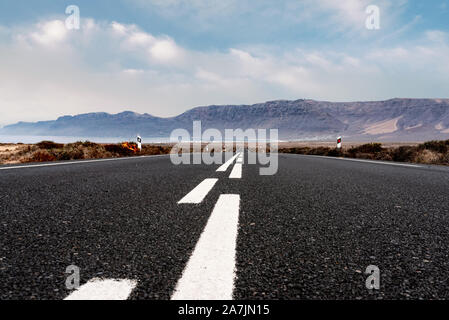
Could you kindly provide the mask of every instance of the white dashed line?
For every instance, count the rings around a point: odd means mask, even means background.
[[[233,294],[235,276],[236,256],[236,242],[237,238],[240,200],[240,195],[221,195],[215,206],[206,226],[185,269],[181,278],[178,282],[175,291],[172,296],[172,300],[232,300]]]
[[[114,158],[106,159],[86,160],[78,161],[66,162],[48,163],[44,164],[30,165],[26,165],[7,167],[0,167],[0,170],[5,170],[22,169],[26,168],[43,167],[57,166],[68,165],[82,164],[89,163],[102,162],[111,161],[130,160],[134,159],[151,158],[168,156],[170,155],[156,155],[152,156],[140,156],[132,157]]]
[[[242,164],[240,163],[236,163],[234,166],[232,171],[229,177],[229,178],[234,179],[241,179],[242,175]]]
[[[67,297],[63,300],[126,300],[130,295],[132,291],[137,285],[137,281],[133,280],[129,280],[99,279],[93,279],[81,286],[77,290],[73,292]]]
[[[218,180],[219,179],[213,178],[209,179],[206,179],[202,182],[188,194],[182,199],[177,203],[180,204],[187,204],[185,203],[194,204],[198,204],[202,202],[203,200],[214,186]]]
[[[217,169],[217,172],[226,172],[228,168],[235,160],[239,155],[239,153],[238,153],[230,159],[224,164]]]

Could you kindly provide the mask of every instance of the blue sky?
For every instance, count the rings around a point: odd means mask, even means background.
[[[173,116],[198,105],[221,104],[249,104],[269,100],[306,98],[336,101],[375,100],[403,97],[448,98],[449,86],[449,0],[420,1],[416,0],[199,0],[83,0],[73,1],[51,0],[3,0],[0,6],[0,126],[21,120],[30,121],[52,119],[62,115],[104,111],[113,113],[128,110],[160,116]],[[81,10],[81,30],[68,30],[65,26],[65,7],[76,4]],[[367,5],[377,5],[380,10],[380,30],[368,30],[365,26]]]

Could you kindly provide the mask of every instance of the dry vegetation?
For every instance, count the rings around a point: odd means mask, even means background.
[[[67,160],[94,159],[124,157],[147,155],[153,155],[168,154],[172,147],[168,145],[142,145],[142,152],[136,152],[125,147],[121,144],[99,144],[86,141],[67,144],[59,144],[49,141],[43,141],[39,143],[32,145],[17,144],[13,145],[9,144],[0,144],[0,164],[56,161]]]
[[[59,144],[49,141],[43,141],[36,144],[0,144],[0,164],[6,164],[71,160],[92,159],[127,157],[145,155],[154,155],[169,154],[173,145],[163,144],[152,144],[142,145],[142,152],[135,152],[121,144],[99,144],[87,141],[67,144]],[[431,141],[420,144],[404,145],[390,144],[386,146],[379,143],[360,144],[339,150],[326,144],[309,146],[303,145],[294,146],[280,145],[279,153],[285,153],[326,156],[355,158],[377,160],[430,164],[449,165],[449,140],[445,141]],[[195,151],[190,148],[190,152]]]
[[[321,146],[317,147],[286,147],[278,149],[280,153],[286,153],[312,155],[355,158],[377,160],[405,162],[429,164],[449,165],[449,140],[444,141],[431,141],[416,145],[408,146],[404,146],[392,147],[394,146],[385,147],[379,143],[370,143],[340,150],[333,148]]]

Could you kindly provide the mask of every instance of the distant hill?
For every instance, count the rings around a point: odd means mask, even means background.
[[[97,137],[120,137],[133,136],[137,133],[148,138],[168,137],[174,128],[182,128],[192,131],[192,121],[201,120],[203,129],[214,128],[224,131],[224,129],[273,128],[279,129],[279,137],[284,140],[291,139],[315,139],[320,140],[333,139],[340,134],[347,139],[363,141],[377,140],[382,141],[418,141],[436,139],[449,139],[449,99],[392,99],[384,101],[336,103],[310,100],[282,101],[273,101],[252,105],[234,105],[198,107],[190,110],[178,116],[169,118],[161,118],[146,114],[140,114],[129,111],[117,114],[93,113],[61,117],[56,120],[31,123],[21,122],[0,129],[1,135],[31,135]]]

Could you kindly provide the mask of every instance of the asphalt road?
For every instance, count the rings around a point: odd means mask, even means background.
[[[259,165],[242,164],[242,178],[228,178],[236,165],[232,164],[224,172],[216,172],[220,165],[173,165],[168,156],[71,163],[0,170],[0,299],[65,299],[74,292],[66,288],[66,268],[72,264],[80,268],[81,286],[93,279],[127,279],[136,281],[128,299],[172,299],[178,283],[180,297],[196,294],[189,281],[199,275],[195,268],[204,263],[205,273],[218,270],[227,276],[199,279],[231,292],[234,299],[449,299],[449,168],[434,166],[407,166],[294,155],[279,155],[279,172],[273,176],[259,176]],[[218,179],[199,204],[177,203],[205,180]],[[371,264],[380,269],[380,290],[367,290],[365,270]],[[233,209],[237,208],[238,230],[227,211]],[[232,288],[227,287],[233,264],[236,275]],[[218,250],[220,254],[213,259],[209,258]],[[236,230],[236,241],[232,236]]]

